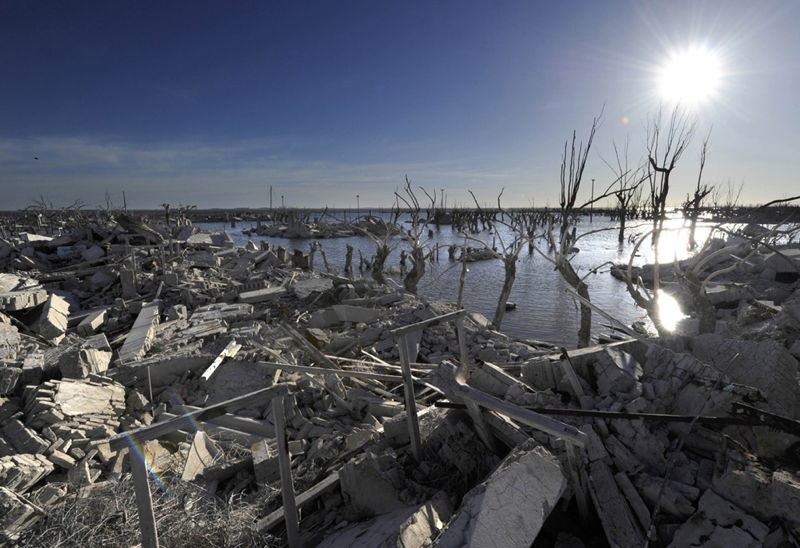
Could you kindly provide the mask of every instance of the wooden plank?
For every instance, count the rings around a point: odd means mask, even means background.
[[[259,361],[255,363],[268,368],[294,372],[299,372],[313,374],[335,374],[341,377],[346,377],[364,379],[371,379],[386,382],[394,382],[398,383],[403,382],[403,377],[401,376],[359,371],[344,370],[336,368],[326,368],[307,366],[294,365],[275,362]]]
[[[234,339],[229,342],[212,363],[203,373],[201,377],[203,381],[208,381],[217,369],[223,362],[226,358],[235,356],[241,348],[241,345]]]
[[[400,327],[390,331],[393,336],[399,337],[412,332],[421,330],[433,324],[445,321],[454,320],[465,315],[467,311],[463,309],[431,318],[405,326]]]
[[[298,509],[311,502],[329,490],[339,486],[339,473],[337,471],[328,475],[322,480],[307,490],[296,497],[296,505]],[[283,507],[277,509],[255,524],[256,531],[264,532],[273,528],[283,521],[285,516]]]
[[[174,419],[126,432],[121,433],[109,440],[110,450],[117,451],[134,443],[140,444],[146,441],[154,439],[170,432],[188,427],[194,422],[212,419],[223,414],[229,409],[241,408],[268,401],[274,397],[288,393],[288,385],[281,384],[259,390],[215,404],[197,411],[192,411]]]
[[[204,421],[206,423],[257,436],[266,438],[270,438],[274,437],[274,427],[266,421],[237,416],[238,415],[226,413],[212,419]],[[178,412],[177,416],[190,412],[202,410],[204,408],[187,405],[176,405],[173,409]]]
[[[283,395],[272,399],[272,409],[273,421],[275,426],[279,469],[280,473],[283,506],[287,532],[287,537],[290,548],[299,548],[301,544],[299,530],[299,521],[291,472],[291,465],[286,432],[285,401]]]
[[[135,497],[139,519],[139,523],[141,536],[141,544],[143,548],[158,548],[159,544],[158,537],[151,496],[147,469],[144,455],[137,451],[130,452],[130,465],[134,483]]]
[[[452,401],[460,402],[466,400],[470,400],[485,408],[491,409],[507,416],[517,421],[574,444],[582,446],[586,443],[586,434],[572,426],[503,400],[494,397],[470,386],[459,375],[460,371],[451,363],[446,361],[441,363],[439,370],[443,374],[439,376],[438,386],[448,397]]]

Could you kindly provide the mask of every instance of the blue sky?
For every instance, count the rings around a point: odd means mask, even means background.
[[[79,198],[91,206],[100,204],[106,191],[118,202],[124,189],[131,207],[154,207],[163,202],[196,204],[201,207],[266,206],[269,184],[293,206],[353,206],[359,193],[362,205],[386,205],[406,173],[417,185],[446,189],[450,202],[469,203],[468,188],[490,201],[503,186],[508,205],[557,203],[560,154],[564,139],[576,128],[582,134],[605,103],[605,114],[586,173],[601,185],[613,177],[601,159],[612,157],[611,143],[629,137],[632,162],[642,156],[646,121],[659,105],[655,72],[672,51],[697,43],[718,51],[725,72],[716,97],[695,108],[699,135],[714,126],[707,172],[708,182],[745,182],[744,201],[756,202],[797,192],[800,158],[795,149],[800,112],[795,103],[800,76],[800,3],[794,2],[322,2],[0,2],[0,185],[3,209],[23,207],[39,194],[60,205]],[[679,200],[696,178],[698,137],[677,170],[674,200]]]

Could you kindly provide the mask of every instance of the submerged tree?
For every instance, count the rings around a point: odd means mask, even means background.
[[[642,175],[644,168],[640,167],[632,171],[629,166],[628,153],[628,140],[627,136],[622,154],[614,141],[615,164],[604,161],[616,177],[618,186],[611,190],[617,201],[619,227],[618,236],[618,242],[623,244],[625,237],[626,222],[632,205],[636,203],[641,192],[641,185],[646,178]]]
[[[590,299],[588,288],[584,280],[580,278],[570,261],[576,239],[576,229],[571,223],[577,210],[576,203],[587,161],[599,121],[599,116],[594,118],[585,144],[581,140],[576,150],[576,132],[573,131],[572,139],[565,142],[560,171],[560,238],[555,255],[555,266],[564,279],[577,293],[582,299],[580,305],[580,325],[578,333],[578,347],[587,347],[590,343],[592,314],[591,307],[587,304]]]
[[[492,223],[494,247],[482,240],[465,235],[465,243],[462,253],[462,261],[466,260],[463,255],[467,253],[466,241],[470,240],[479,243],[492,253],[495,258],[502,260],[504,269],[504,280],[492,322],[492,328],[496,330],[500,329],[506,310],[506,304],[510,296],[516,277],[516,264],[525,245],[530,240],[527,220],[527,216],[507,214],[501,204],[501,199],[504,189],[502,189],[497,198],[497,212]],[[484,212],[473,192],[470,190],[478,212]],[[501,232],[500,227],[506,227],[508,231],[505,238]],[[495,245],[499,242],[499,251]],[[462,268],[462,277],[466,271]]]
[[[700,165],[696,185],[692,196],[687,195],[683,206],[684,216],[690,220],[689,239],[689,248],[694,250],[697,246],[695,233],[697,221],[702,210],[704,199],[713,192],[713,187],[702,183],[702,178],[707,157],[708,145],[710,138],[710,131],[702,144],[700,154]]]
[[[659,308],[660,273],[659,252],[659,243],[666,215],[666,205],[670,188],[670,178],[678,162],[688,146],[694,131],[694,124],[689,121],[687,115],[676,106],[671,115],[665,132],[660,110],[647,127],[647,140],[648,162],[647,178],[650,189],[650,207],[653,218],[653,228],[638,241],[633,250],[629,259],[626,282],[628,290],[637,305],[646,310],[660,334],[664,334],[665,330],[660,319]],[[654,253],[653,278],[653,293],[649,295],[635,287],[632,278],[632,267],[633,259],[641,244],[647,237],[651,237]]]
[[[401,232],[401,237],[406,241],[410,248],[411,269],[406,274],[403,281],[405,290],[413,294],[417,293],[418,284],[424,275],[425,271],[426,246],[425,233],[430,216],[436,209],[436,191],[431,195],[422,187],[418,187],[430,201],[426,211],[427,215],[423,218],[423,207],[413,188],[410,180],[406,175],[403,193],[395,192],[397,199],[405,204],[410,218],[410,229]]]

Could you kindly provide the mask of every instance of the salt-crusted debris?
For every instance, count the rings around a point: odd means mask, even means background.
[[[747,261],[706,287],[707,307],[694,306],[680,275],[664,266],[664,281],[693,314],[673,337],[633,340],[568,351],[494,332],[488,319],[381,284],[331,267],[317,245],[291,250],[254,241],[238,249],[226,233],[202,233],[184,219],[161,222],[110,214],[37,232],[30,228],[0,242],[0,315],[0,524],[4,541],[40,543],[79,502],[119,505],[122,518],[105,517],[91,526],[124,531],[127,544],[151,545],[155,534],[168,534],[169,522],[202,507],[206,521],[239,515],[226,542],[242,545],[301,544],[329,546],[551,546],[612,545],[780,546],[798,542],[800,515],[798,360],[800,356],[800,302],[796,245],[750,253],[751,244],[734,239],[709,245],[706,269],[723,269],[747,254]],[[296,238],[355,234],[352,226],[289,220],[252,231]],[[186,488],[182,511],[165,511],[165,493]],[[712,311],[715,331],[699,333],[700,315]],[[637,272],[646,285],[654,272],[646,265]],[[107,504],[117,490],[131,496]],[[380,230],[366,220],[358,230]]]

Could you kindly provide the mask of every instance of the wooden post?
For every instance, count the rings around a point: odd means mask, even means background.
[[[143,548],[158,548],[159,544],[157,531],[152,504],[147,468],[145,460],[145,455],[141,451],[130,450],[130,464],[134,483],[135,497],[139,519],[139,523],[141,535],[141,544]]]
[[[406,411],[412,454],[417,462],[421,462],[421,441],[415,396],[413,380],[411,372],[408,348],[409,341],[407,335],[401,335],[398,340],[398,347],[404,382],[405,407]]]
[[[303,545],[300,540],[298,515],[291,473],[291,466],[286,433],[285,398],[282,394],[272,399],[272,413],[276,437],[283,505],[289,548],[299,548]]]
[[[469,367],[469,356],[465,336],[463,324],[463,316],[459,316],[455,321],[456,328],[459,347],[459,358],[462,364]]]

